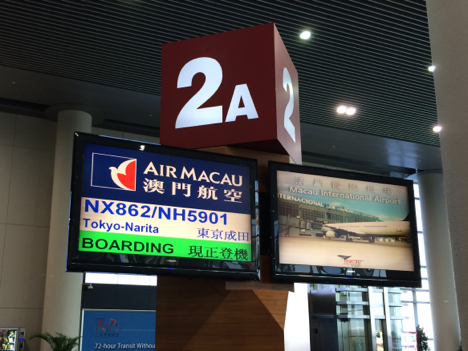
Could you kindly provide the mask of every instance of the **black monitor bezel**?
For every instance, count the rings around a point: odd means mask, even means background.
[[[418,238],[413,182],[409,180],[354,172],[342,171],[269,161],[270,217],[270,226],[271,230],[270,241],[272,260],[272,279],[276,281],[291,282],[301,282],[325,284],[334,284],[368,286],[407,287],[416,288],[421,286],[421,270],[419,253]],[[410,227],[411,231],[414,271],[379,270],[385,271],[387,278],[377,277],[366,277],[358,275],[359,270],[349,275],[347,267],[341,267],[345,273],[339,274],[333,274],[325,273],[323,269],[336,267],[327,267],[315,265],[310,266],[304,265],[294,265],[296,266],[307,267],[312,271],[322,271],[323,273],[310,273],[288,272],[286,266],[279,263],[278,227],[276,224],[278,220],[278,202],[277,179],[277,171],[282,171],[357,180],[370,182],[403,186],[407,188],[408,194]],[[388,274],[393,277],[388,278]]]
[[[84,174],[85,144],[102,145],[139,151],[143,144],[145,152],[197,159],[208,161],[244,166],[249,168],[250,178],[250,212],[253,223],[255,222],[256,214],[257,160],[247,158],[173,147],[145,142],[135,141],[85,133],[75,132],[74,142],[72,174],[67,263],[67,272],[102,272],[123,273],[188,277],[202,277],[238,280],[259,280],[260,271],[259,260],[259,241],[256,226],[252,224],[252,234],[251,238],[252,250],[252,267],[244,270],[224,268],[207,268],[203,266],[213,265],[214,260],[206,259],[184,258],[185,265],[181,266],[174,265],[148,266],[118,263],[112,264],[108,262],[101,263],[79,260],[78,242],[79,238],[80,212]],[[239,263],[244,262],[232,261]]]

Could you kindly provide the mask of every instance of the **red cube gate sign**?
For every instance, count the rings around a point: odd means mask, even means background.
[[[298,75],[275,25],[271,23],[258,26],[171,43],[163,45],[162,54],[161,133],[161,144],[189,148],[198,148],[228,145],[278,153],[289,154],[296,163],[302,163],[298,87]]]

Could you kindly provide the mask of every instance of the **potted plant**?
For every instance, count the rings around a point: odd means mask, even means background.
[[[418,351],[430,351],[430,349],[428,345],[428,338],[425,333],[423,327],[420,327],[419,324],[416,328],[417,336],[417,347]]]
[[[56,333],[57,337],[47,332],[34,335],[29,339],[35,338],[39,338],[47,342],[51,347],[51,351],[72,351],[78,344],[79,337],[69,337],[65,335],[60,333]]]

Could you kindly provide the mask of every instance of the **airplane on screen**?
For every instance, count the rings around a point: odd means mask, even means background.
[[[324,224],[321,229],[324,238],[337,238],[346,237],[346,241],[352,241],[352,237],[358,237],[362,239],[367,239],[370,243],[374,243],[376,238],[390,238],[409,237],[411,232],[410,229],[410,221],[383,221],[381,222],[367,222],[345,223],[332,223]]]

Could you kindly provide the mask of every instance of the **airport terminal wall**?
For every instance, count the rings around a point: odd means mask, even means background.
[[[26,327],[28,336],[41,332],[47,259],[55,148],[56,123],[50,120],[11,113],[0,112],[0,325],[4,327]],[[159,142],[159,138],[116,131],[94,128],[93,133],[149,142]],[[27,342],[29,350],[39,350],[38,338]]]

